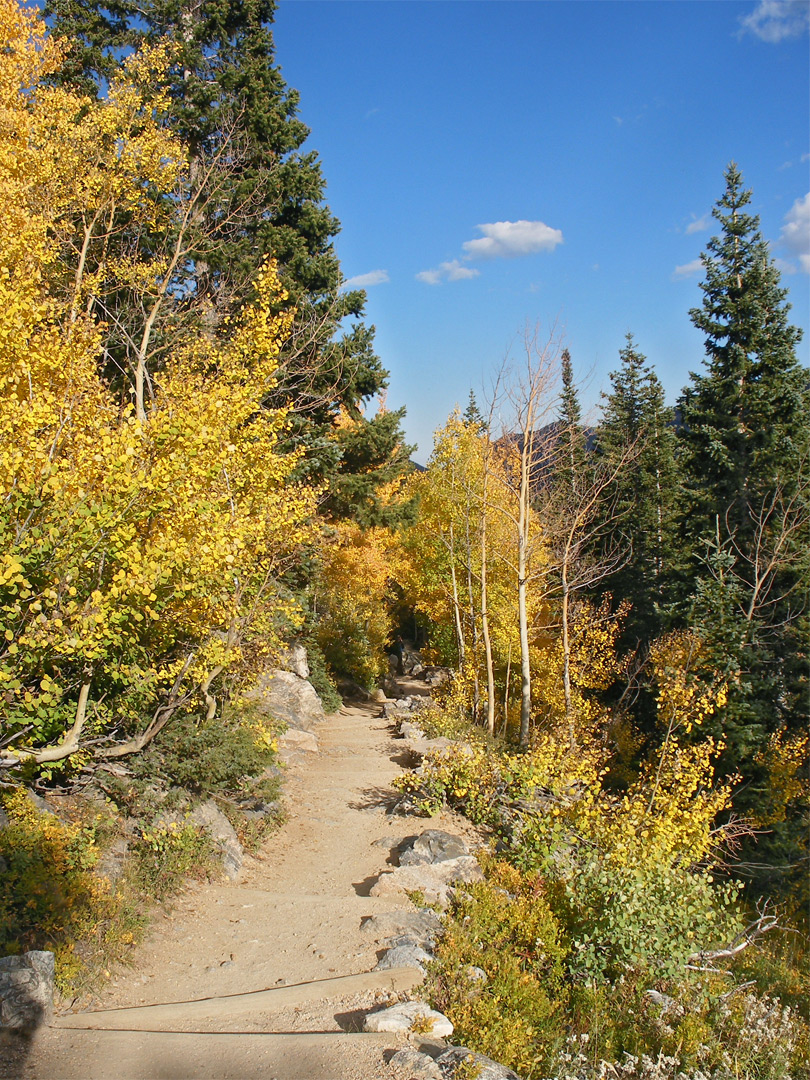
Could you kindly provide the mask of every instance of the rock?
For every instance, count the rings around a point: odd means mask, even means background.
[[[455,882],[477,882],[485,879],[476,859],[471,856],[461,856],[454,859],[448,859],[438,863],[412,866],[402,866],[391,871],[382,872],[376,884],[370,889],[370,895],[375,897],[394,896],[403,893],[419,892],[427,904],[438,903],[443,909],[448,906],[451,895],[450,885]]]
[[[464,1047],[451,1047],[435,1059],[435,1063],[440,1069],[443,1078],[452,1078],[460,1064],[469,1062],[468,1066],[476,1066],[478,1071],[474,1074],[478,1080],[520,1080],[518,1074],[483,1054],[479,1054]]]
[[[377,703],[383,703],[387,701],[386,694],[382,688],[376,688],[371,692],[370,697],[370,701]]]
[[[399,849],[399,866],[408,866],[428,864],[432,864],[468,855],[469,850],[465,842],[459,837],[440,830],[426,830],[412,842],[404,844]]]
[[[364,1022],[364,1030],[368,1032],[409,1032],[417,1027],[423,1030],[428,1029],[432,1034],[446,1037],[453,1033],[453,1025],[444,1015],[430,1008],[426,1003],[418,1001],[409,1001],[366,1015]]]
[[[360,930],[380,942],[395,939],[402,939],[419,944],[423,948],[430,949],[441,934],[443,928],[440,917],[432,910],[426,909],[421,911],[407,910],[398,910],[382,913],[368,917],[362,921]]]
[[[484,985],[489,981],[487,973],[480,967],[472,965],[468,965],[464,970],[464,974],[469,981],[480,985]]]
[[[300,751],[319,754],[319,746],[317,738],[313,732],[290,728],[279,737],[278,742],[279,750],[296,751]]]
[[[411,1049],[403,1049],[394,1054],[388,1064],[393,1067],[403,1069],[406,1073],[410,1080],[442,1080],[442,1074],[432,1058],[428,1055]]]
[[[49,1022],[53,1009],[54,975],[55,969],[53,952],[30,951],[21,955],[0,958],[0,1025],[23,1034],[32,1034],[40,1025]]]
[[[424,965],[430,962],[433,958],[431,954],[417,944],[411,942],[396,945],[388,950],[376,965],[374,970],[386,970],[403,967],[417,967],[424,970]]]
[[[261,714],[269,715],[295,729],[309,731],[326,719],[322,703],[311,684],[289,671],[273,670],[262,675],[254,687],[243,695],[243,700],[252,705]]]
[[[7,827],[9,824],[9,819],[1,804],[0,806],[0,829]]]
[[[189,820],[198,825],[213,839],[220,851],[222,864],[226,874],[232,880],[237,879],[241,871],[243,856],[243,848],[232,825],[211,799],[195,808],[189,816]]]
[[[439,737],[431,739],[414,739],[411,744],[411,750],[423,756],[430,754],[440,759],[452,756],[457,753],[470,757],[474,757],[474,751],[471,745],[465,742],[444,737]]]
[[[298,643],[292,645],[280,655],[280,665],[283,670],[293,673],[301,679],[308,680],[310,673],[306,649],[302,644]]]
[[[427,737],[424,731],[416,724],[408,720],[401,720],[399,726],[399,730],[402,737],[409,740],[427,741]]]

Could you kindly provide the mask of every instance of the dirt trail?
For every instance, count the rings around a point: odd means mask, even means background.
[[[302,755],[290,764],[285,782],[288,819],[255,859],[247,857],[238,883],[195,884],[164,913],[137,954],[132,969],[115,973],[96,1010],[132,1010],[106,1016],[64,1015],[39,1033],[20,1069],[20,1080],[253,1080],[394,1080],[384,1052],[404,1044],[401,1036],[360,1034],[358,1015],[416,981],[413,969],[370,974],[382,952],[382,945],[359,930],[364,916],[408,906],[408,901],[369,897],[368,890],[387,865],[391,847],[374,842],[421,831],[426,824],[385,815],[394,795],[389,783],[399,771],[403,745],[393,741],[390,722],[376,715],[380,706],[346,706],[317,729],[321,753]],[[459,831],[458,821],[432,821],[430,825]],[[162,1011],[137,1008],[158,1003],[176,1003]],[[109,1030],[82,1030],[73,1026],[89,1022]],[[178,1003],[218,998],[189,1008]]]

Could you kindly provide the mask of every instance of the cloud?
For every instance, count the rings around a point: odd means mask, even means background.
[[[562,233],[559,229],[554,229],[539,221],[518,220],[514,222],[504,221],[475,226],[484,236],[466,242],[462,245],[468,259],[501,257],[508,258],[523,256],[551,250],[564,241]]]
[[[703,270],[703,264],[702,259],[698,258],[688,263],[676,267],[672,276],[674,281],[694,276]]]
[[[416,273],[416,279],[430,285],[438,285],[444,280],[455,281],[479,277],[480,271],[465,264],[477,259],[514,258],[552,250],[564,240],[561,230],[552,228],[540,221],[517,220],[497,222],[477,225],[476,229],[484,235],[478,238],[464,242],[462,246],[464,253],[461,258],[443,262],[437,267]]]
[[[785,222],[781,230],[780,243],[793,257],[797,258],[801,269],[804,273],[810,273],[810,192],[805,196],[796,200],[791,208],[785,216]]]
[[[438,268],[422,271],[416,274],[416,279],[430,285],[439,285],[442,280],[455,281],[469,279],[479,276],[479,270],[464,265],[457,259],[441,263]]]
[[[785,40],[803,35],[810,26],[810,7],[806,0],[760,0],[754,11],[740,20],[743,32],[749,32],[766,42],[775,44]]]
[[[364,288],[389,282],[390,278],[387,270],[380,269],[352,277],[344,282],[344,287],[359,288]]]
[[[710,215],[707,213],[701,217],[690,222],[685,231],[687,235],[705,231],[709,228],[710,220]]]

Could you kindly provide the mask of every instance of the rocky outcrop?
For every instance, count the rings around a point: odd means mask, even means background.
[[[0,958],[0,1026],[22,1034],[31,1034],[41,1025],[49,1022],[53,1010],[54,976],[55,970],[53,953],[44,951],[30,951],[20,955]]]
[[[219,852],[223,868],[228,877],[234,881],[240,876],[243,858],[243,848],[232,825],[225,815],[219,810],[213,800],[209,800],[194,808],[188,819],[202,828],[213,840]]]
[[[243,700],[252,706],[259,713],[283,722],[292,728],[304,731],[311,731],[326,719],[321,701],[312,685],[293,672],[274,669],[262,675],[253,688],[243,695]]]

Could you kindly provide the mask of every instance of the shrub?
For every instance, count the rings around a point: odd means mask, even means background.
[[[0,832],[0,858],[3,867],[0,897],[0,954],[14,954],[33,949],[46,949],[55,952],[57,985],[64,993],[90,985],[96,972],[113,961],[123,959],[143,928],[137,902],[126,889],[115,890],[107,880],[92,873],[101,853],[98,841],[99,832],[108,830],[107,816],[102,810],[87,813],[85,821],[68,822],[36,808],[21,788],[4,792],[1,802],[10,822]]]

